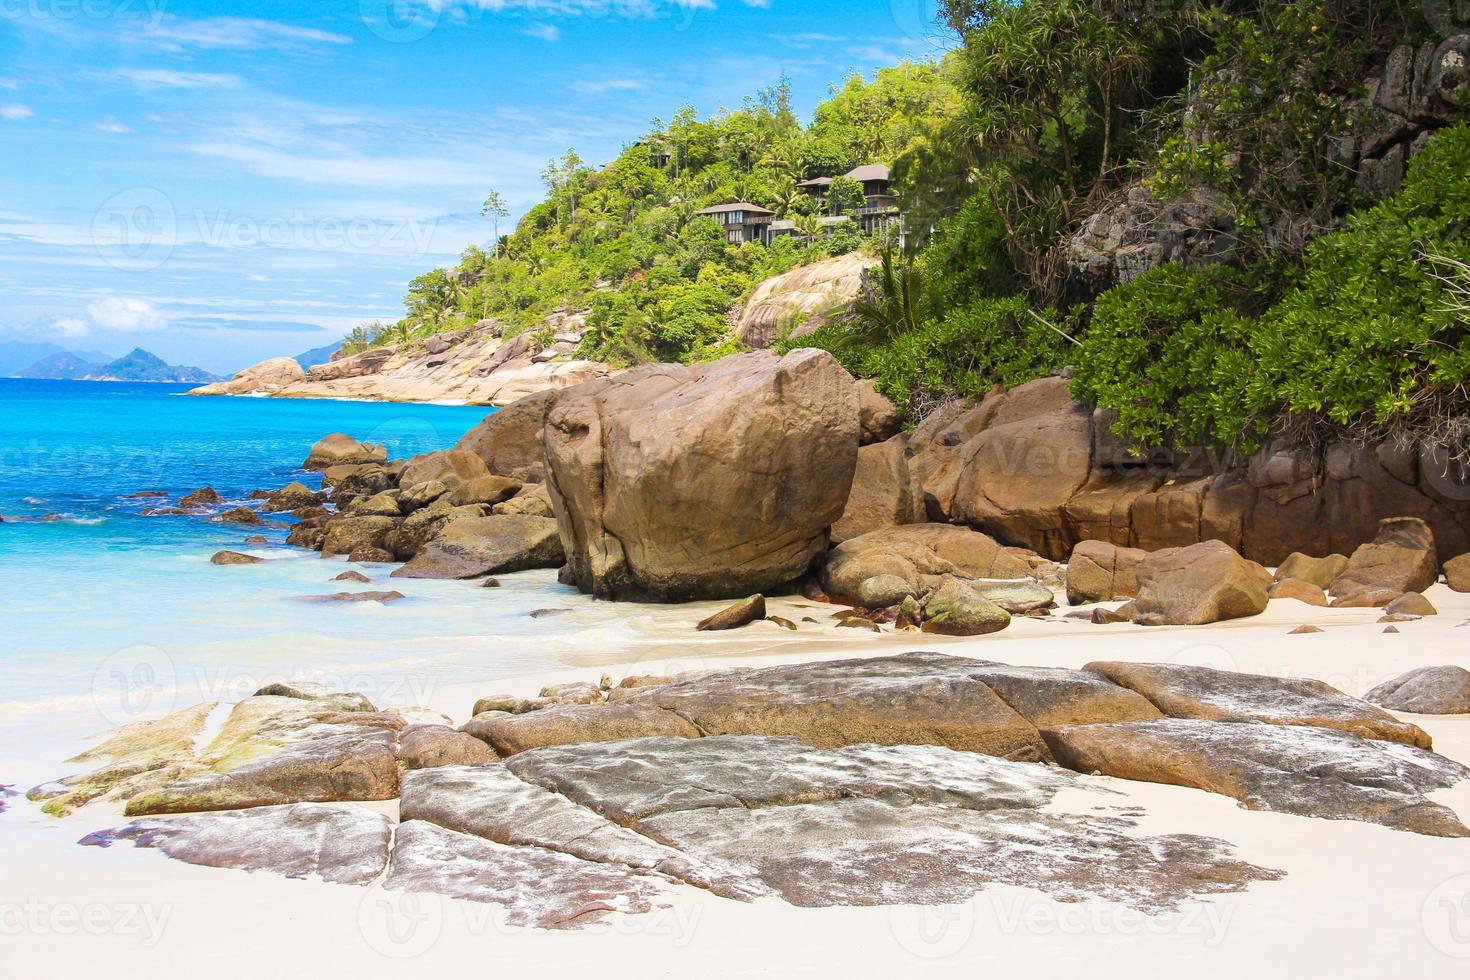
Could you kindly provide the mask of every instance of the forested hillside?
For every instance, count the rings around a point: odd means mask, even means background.
[[[1146,442],[1203,441],[1249,449],[1274,427],[1401,428],[1463,442],[1466,436],[1470,269],[1470,129],[1466,128],[1469,40],[1427,7],[1377,0],[1137,3],[1126,0],[948,0],[944,10],[959,46],[937,64],[903,64],[838,88],[803,126],[782,84],[705,121],[686,108],[653,128],[604,169],[589,168],[572,151],[546,168],[547,196],[505,237],[413,282],[404,321],[351,342],[401,341],[495,317],[511,332],[542,329],[553,310],[588,312],[580,355],[617,363],[714,358],[739,348],[728,329],[730,310],[758,280],[817,258],[861,248],[884,258],[851,313],[793,344],[828,347],[855,373],[871,377],[915,419],[939,402],[1071,368],[1077,397],[1118,411],[1125,433]],[[813,216],[853,208],[852,189],[835,180],[827,197],[809,197],[797,185],[869,162],[891,164],[907,235],[863,238],[848,226],[822,228]],[[807,239],[732,246],[702,206],[747,200],[796,221]]]

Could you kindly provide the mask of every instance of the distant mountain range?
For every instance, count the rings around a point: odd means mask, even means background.
[[[53,343],[24,341],[0,341],[0,377],[13,377],[44,359],[57,354],[72,354],[84,362],[92,364],[101,364],[112,360],[113,356],[96,351],[72,351]]]
[[[333,355],[343,346],[340,340],[331,344],[313,349],[298,355],[294,358],[305,371],[315,366],[328,363]]]
[[[107,355],[94,352],[72,352],[48,344],[0,343],[0,375],[18,378],[45,380],[77,380],[139,382],[206,383],[219,380],[217,376],[196,367],[170,365],[149,351],[137,348],[120,358],[109,359]],[[40,358],[25,363],[25,367],[15,368],[16,355],[30,353],[40,348]]]

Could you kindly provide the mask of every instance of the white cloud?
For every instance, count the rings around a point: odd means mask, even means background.
[[[611,78],[599,80],[591,80],[573,83],[568,87],[574,91],[588,95],[594,95],[612,92],[625,92],[642,91],[648,88],[647,84],[636,79],[620,78]]]
[[[133,132],[132,128],[112,118],[109,118],[95,122],[94,127],[97,131],[110,134],[124,134]]]
[[[543,22],[538,22],[527,26],[521,33],[550,42],[560,41],[562,35],[560,29],[554,24]]]
[[[149,301],[122,297],[111,297],[88,305],[87,314],[92,325],[104,331],[122,333],[154,332],[162,329],[168,324],[166,319]]]
[[[229,74],[200,72],[191,72],[162,69],[123,69],[114,73],[115,77],[128,81],[142,89],[185,88],[238,88],[243,81],[237,76]]]
[[[322,30],[262,19],[226,16],[191,20],[165,14],[156,26],[149,27],[140,38],[166,50],[178,51],[187,48],[210,50],[221,49],[255,50],[278,49],[293,49],[313,45],[346,45],[354,43],[350,37]]]
[[[0,118],[9,121],[20,121],[28,119],[32,117],[34,113],[29,107],[19,104],[4,104],[0,106]]]

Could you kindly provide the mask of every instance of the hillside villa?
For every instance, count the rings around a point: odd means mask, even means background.
[[[862,184],[865,204],[851,214],[823,216],[820,221],[828,229],[855,220],[864,234],[872,234],[900,221],[901,217],[897,196],[893,193],[890,167],[880,164],[867,164],[853,169],[843,176]],[[705,208],[696,213],[712,218],[725,227],[727,243],[734,244],[757,242],[768,245],[777,238],[785,236],[799,237],[795,222],[789,219],[778,219],[775,211],[747,202],[734,202]],[[798,187],[810,197],[821,198],[828,194],[834,178],[821,177],[799,183]]]

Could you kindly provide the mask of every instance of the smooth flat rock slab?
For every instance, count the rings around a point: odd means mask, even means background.
[[[1470,671],[1456,665],[1442,665],[1417,668],[1372,689],[1365,696],[1365,700],[1391,710],[1428,714],[1470,714]]]
[[[355,805],[298,804],[158,819],[141,819],[126,826],[89,835],[79,843],[106,847],[117,841],[131,841],[140,848],[155,848],[176,859],[192,864],[255,871],[262,870],[295,878],[314,876],[335,883],[368,884],[381,874],[387,863],[393,828],[389,817]]]
[[[160,719],[135,722],[118,729],[103,742],[69,759],[67,763],[103,763],[98,769],[32,788],[27,795],[32,801],[43,802],[42,810],[53,816],[63,816],[99,797],[108,796],[124,799],[183,774],[193,765],[193,750],[209,715],[216,705],[210,702],[179,710]]]
[[[599,920],[614,912],[637,913],[649,911],[660,890],[659,879],[540,848],[507,846],[420,820],[399,824],[384,885],[387,889],[427,892],[503,906],[506,924],[542,928],[573,928]]]
[[[1386,712],[1315,679],[1273,677],[1176,664],[1140,664],[1117,662],[1093,662],[1083,668],[1140,693],[1170,717],[1222,721],[1260,721],[1282,726],[1306,726],[1337,729],[1368,738],[1395,742],[1427,749],[1433,747],[1429,735],[1417,726],[1397,720]]]
[[[448,766],[481,765],[497,762],[497,755],[484,741],[446,725],[420,724],[408,728],[400,738],[397,752],[399,760],[407,770],[417,770]]]
[[[1470,833],[1450,808],[1430,801],[1423,795],[1470,778],[1469,768],[1428,751],[1334,729],[1242,722],[1169,718],[1152,721],[1066,727],[1044,732],[1057,760],[1072,769],[1129,779],[1194,787],[1234,798],[1247,808],[1331,819],[1357,820],[1435,836],[1462,837]]]
[[[421,820],[508,846],[532,846],[586,860],[646,872],[657,872],[734,897],[749,897],[737,881],[700,867],[680,853],[613,822],[593,811],[534,783],[524,781],[500,764],[477,766],[452,766],[407,773],[403,781],[400,815],[403,821]]]
[[[791,737],[721,736],[698,739],[655,738],[541,748],[511,758],[503,768],[625,826],[667,812],[709,808],[749,809],[855,798],[891,797],[977,809],[1035,808],[1047,805],[1060,790],[1077,785],[1074,776],[1056,768],[926,745],[857,745],[823,750]]]
[[[201,754],[191,774],[130,798],[126,811],[128,816],[232,809],[292,803],[392,799],[398,795],[400,772],[396,755],[397,735],[404,726],[402,718],[385,712],[343,711],[332,702],[273,696],[256,696],[237,703],[217,737]]]
[[[640,829],[697,857],[733,864],[795,906],[922,904],[935,905],[965,902],[990,884],[1010,884],[1038,889],[1062,901],[1106,900],[1148,912],[1167,911],[1201,895],[1243,891],[1251,882],[1280,878],[1280,873],[1235,859],[1224,841],[1191,835],[1132,836],[1130,820],[1019,810],[980,811],[924,805],[897,805],[877,799],[844,799],[827,802],[756,809],[706,808],[668,813],[640,821]]]
[[[764,734],[793,736],[821,748],[868,742],[883,744],[933,744],[1031,762],[1048,757],[1037,730],[983,683],[969,675],[976,662],[929,653],[909,653],[900,656],[827,662],[718,673],[656,688],[610,703],[558,708],[488,721],[483,734],[503,757],[540,745],[664,735]]]

